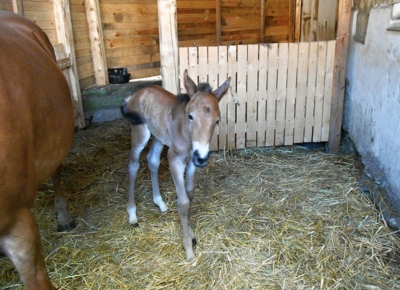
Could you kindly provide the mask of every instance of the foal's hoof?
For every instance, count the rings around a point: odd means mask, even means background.
[[[75,228],[77,227],[76,223],[75,219],[73,220],[68,224],[62,225],[58,224],[58,228],[57,231],[60,232],[66,232],[70,231]]]
[[[134,223],[130,224],[133,228],[139,227],[139,224],[137,223]]]

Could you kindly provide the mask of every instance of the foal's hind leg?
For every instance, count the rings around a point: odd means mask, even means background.
[[[62,192],[60,176],[61,176],[61,170],[62,166],[60,165],[56,170],[51,177],[53,184],[55,192],[55,199],[54,203],[55,205],[55,209],[57,213],[57,223],[59,232],[63,232],[68,231],[76,227],[75,221],[69,212],[68,207],[67,201]]]
[[[151,147],[151,148],[147,156],[149,171],[150,169],[152,183],[153,195],[153,202],[160,208],[161,212],[166,212],[168,209],[167,205],[164,202],[160,193],[159,187],[158,172],[160,161],[160,156],[164,145],[157,139],[154,137]]]
[[[129,223],[134,226],[138,226],[138,221],[136,213],[135,192],[135,182],[139,167],[139,160],[140,154],[146,145],[151,135],[146,125],[131,125],[131,139],[132,143],[130,160],[128,165],[129,183],[129,198],[127,207],[127,211],[129,216]]]

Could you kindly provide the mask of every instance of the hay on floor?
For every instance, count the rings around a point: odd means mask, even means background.
[[[176,208],[176,194],[164,151],[160,171],[160,186],[164,199],[170,208],[169,212],[162,214],[152,201],[150,176],[146,164],[146,152],[142,152],[141,167],[137,182],[138,228],[129,227],[126,211],[128,179],[126,171],[130,147],[130,127],[122,120],[95,126],[78,132],[64,167],[63,184],[73,214],[77,215],[78,227],[70,233],[56,233],[52,189],[50,182],[41,187],[33,210],[39,222],[47,265],[53,283],[60,289],[400,289],[399,274],[399,238],[381,220],[380,214],[362,193],[357,183],[360,173],[355,156],[326,154],[322,151],[310,151],[301,147],[249,149],[213,153],[207,167],[198,171],[196,177],[196,192],[192,210],[192,223],[199,244],[195,247],[196,260],[187,264],[181,241],[181,227]],[[17,273],[7,258],[0,258],[0,289],[22,289]]]

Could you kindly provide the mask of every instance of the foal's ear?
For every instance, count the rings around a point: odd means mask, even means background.
[[[191,97],[196,93],[197,93],[197,87],[195,83],[193,81],[189,76],[188,74],[188,70],[186,69],[184,73],[184,85],[188,95]]]
[[[213,91],[213,92],[216,96],[218,99],[218,101],[220,101],[227,91],[230,85],[231,78],[229,77],[219,88]]]

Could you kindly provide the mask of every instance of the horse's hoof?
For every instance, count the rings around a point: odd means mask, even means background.
[[[130,224],[130,225],[135,228],[140,226],[139,225],[138,223],[134,223]]]
[[[58,224],[58,228],[57,231],[60,232],[66,232],[70,231],[75,228],[76,228],[77,224],[76,226],[75,218],[74,220],[72,220],[69,224],[63,225]]]
[[[192,245],[195,246],[197,245],[197,240],[198,239],[194,238],[192,240]]]

